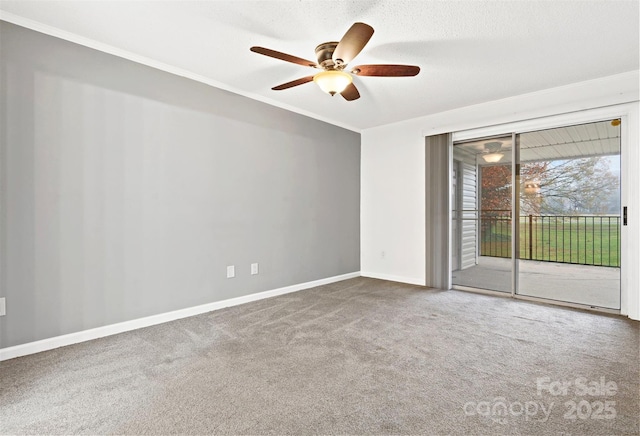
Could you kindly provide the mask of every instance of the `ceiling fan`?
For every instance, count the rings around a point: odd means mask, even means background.
[[[283,90],[313,81],[318,84],[321,89],[331,95],[340,94],[348,101],[356,100],[361,96],[353,83],[352,74],[360,76],[397,77],[416,76],[420,70],[419,66],[384,64],[361,65],[351,68],[347,68],[347,64],[357,56],[369,41],[374,32],[373,28],[366,24],[358,22],[352,25],[339,42],[326,42],[318,45],[315,50],[317,62],[311,61],[263,47],[254,46],[249,49],[256,53],[293,63],[324,70],[316,74],[308,76],[275,86],[271,90]]]
[[[484,160],[489,163],[496,163],[500,161],[504,157],[504,153],[502,153],[502,142],[498,141],[490,142],[484,144],[484,148],[481,155]]]

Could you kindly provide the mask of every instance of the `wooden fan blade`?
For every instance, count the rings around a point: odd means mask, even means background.
[[[353,24],[349,30],[345,34],[336,47],[332,57],[334,62],[339,65],[348,63],[359,54],[370,39],[374,32],[374,29],[370,26],[366,24],[357,22]]]
[[[382,65],[363,65],[357,66],[352,69],[352,73],[361,76],[371,76],[392,77],[415,76],[420,72],[420,68],[418,66],[404,65]]]
[[[352,101],[357,99],[361,97],[357,89],[353,83],[350,83],[341,94],[347,101]]]
[[[298,79],[273,87],[272,90],[282,90],[307,83],[313,81],[314,76],[312,75],[313,76],[309,76]]]
[[[250,48],[251,51],[267,56],[282,60],[293,63],[305,66],[317,68],[319,66],[314,62],[291,55],[262,47],[255,46]]]

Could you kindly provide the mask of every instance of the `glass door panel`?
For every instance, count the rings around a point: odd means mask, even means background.
[[[516,176],[519,202],[517,216],[519,237],[517,243],[518,271],[517,294],[613,309],[620,309],[620,120],[608,120],[600,122],[517,134],[519,172]]]
[[[452,259],[452,284],[456,286],[470,287],[512,293],[512,237],[511,233],[512,205],[512,137],[508,136],[454,144],[453,151],[453,173],[451,201],[452,205]]]

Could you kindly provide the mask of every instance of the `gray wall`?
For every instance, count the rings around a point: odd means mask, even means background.
[[[128,320],[360,270],[360,135],[334,126],[103,53],[3,22],[0,26],[1,60],[1,243],[0,296],[6,296],[7,315],[0,318],[0,348]],[[236,265],[236,279],[226,279],[226,265]],[[260,275],[250,276],[251,262],[260,263]]]

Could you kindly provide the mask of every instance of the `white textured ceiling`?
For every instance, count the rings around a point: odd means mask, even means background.
[[[356,130],[362,129],[516,95],[639,69],[639,0],[561,1],[530,0],[416,1],[387,0],[371,1],[216,1],[110,1],[0,0],[0,9],[3,19],[154,65],[165,65],[170,70],[270,103]],[[374,63],[402,63],[418,65],[421,69],[419,76],[395,78],[356,77],[354,81],[362,97],[352,102],[322,93],[313,82],[283,91],[271,91],[271,87],[318,71],[249,52],[249,46],[258,45],[315,61],[314,48],[320,43],[339,39],[355,21],[365,22],[375,29],[374,37],[350,65]]]

